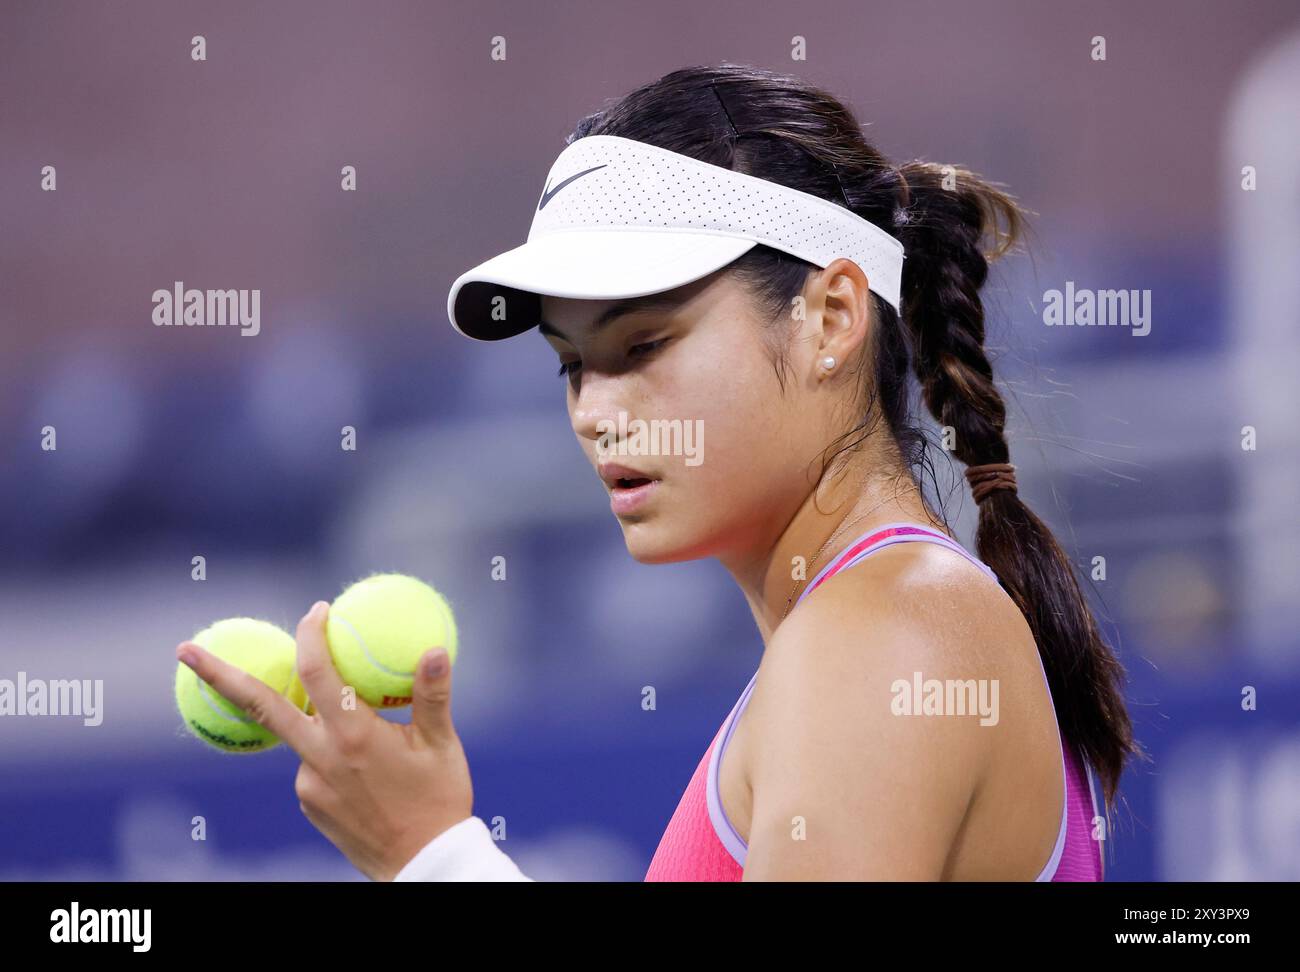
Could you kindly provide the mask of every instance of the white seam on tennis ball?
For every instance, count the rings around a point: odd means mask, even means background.
[[[398,671],[385,666],[372,656],[364,640],[347,619],[340,616],[333,616],[330,620],[336,620],[348,630],[356,640],[362,651],[370,664],[385,673],[400,678],[409,678],[414,677],[414,670],[407,672]]]
[[[251,717],[234,715],[222,708],[210,694],[209,687],[196,673],[192,673],[198,684],[200,696],[212,712],[220,717],[233,721],[247,724],[255,722]]]

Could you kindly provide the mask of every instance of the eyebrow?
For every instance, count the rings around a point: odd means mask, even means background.
[[[631,313],[656,310],[660,311],[675,309],[683,302],[683,298],[667,291],[624,300],[613,305],[598,315],[591,327],[591,334],[596,334],[614,322],[617,318]],[[552,335],[573,344],[560,330],[542,319],[538,324],[539,333]]]

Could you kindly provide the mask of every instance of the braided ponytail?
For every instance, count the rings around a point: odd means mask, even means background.
[[[1025,617],[1037,643],[1054,700],[1061,731],[1099,773],[1108,805],[1113,801],[1126,759],[1140,753],[1121,692],[1124,670],[1098,629],[1070,560],[1045,524],[1026,506],[1017,493],[1005,433],[1006,409],[984,348],[985,318],[979,292],[988,275],[989,263],[1007,253],[1023,235],[1024,215],[1013,198],[964,169],[914,161],[899,169],[906,186],[900,200],[899,234],[907,251],[902,288],[902,321],[910,343],[912,363],[926,405],[939,424],[953,430],[953,453],[967,468],[979,507],[976,548]],[[990,237],[994,243],[988,251],[981,248]]]

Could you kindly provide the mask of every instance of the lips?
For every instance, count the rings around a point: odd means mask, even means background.
[[[660,484],[660,480],[644,471],[614,463],[607,463],[599,466],[600,477],[609,490],[611,511],[617,516],[623,517],[639,513],[644,515],[644,508],[650,501]]]
[[[601,479],[611,491],[619,490],[634,489],[648,484],[657,481],[657,477],[643,471],[619,464],[611,463],[599,465],[599,474]]]

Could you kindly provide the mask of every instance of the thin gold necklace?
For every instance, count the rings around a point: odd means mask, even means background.
[[[822,546],[812,560],[805,569],[806,573],[811,573],[812,568],[831,544],[851,525],[861,520],[897,497],[891,496],[858,516],[851,519],[842,524]],[[789,596],[781,620],[785,618],[790,612],[795,593],[798,588],[800,581],[796,579]]]

